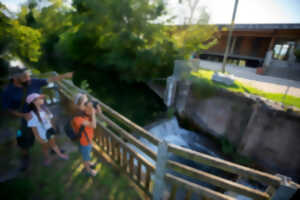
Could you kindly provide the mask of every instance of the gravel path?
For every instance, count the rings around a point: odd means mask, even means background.
[[[235,79],[248,85],[264,91],[266,92],[275,93],[287,94],[293,96],[300,97],[300,82],[298,81],[291,80],[274,77],[263,75],[258,75],[256,74],[256,70],[255,68],[243,67],[228,65],[226,67],[226,71],[231,74],[232,74]],[[200,63],[201,67],[207,69],[217,71],[221,71],[222,64],[217,62],[207,61],[201,60]]]

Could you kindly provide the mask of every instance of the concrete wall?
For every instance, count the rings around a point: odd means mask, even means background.
[[[186,108],[182,115],[183,118],[188,119],[195,125],[205,131],[218,137],[225,137],[236,146],[240,154],[250,157],[255,160],[260,167],[272,173],[280,173],[295,178],[299,183],[300,179],[300,116],[296,116],[295,113],[288,113],[268,106],[262,102],[257,102],[256,100],[240,95],[233,94],[226,91],[219,91],[216,95],[209,98],[200,99],[190,94]]]
[[[192,92],[188,95],[186,106],[180,117],[189,123],[194,129],[204,131],[217,137],[226,137],[229,141],[235,145],[240,153],[251,158],[257,162],[256,164],[266,171],[272,173],[280,173],[287,176],[291,176],[295,181],[300,182],[300,115],[292,112],[290,113],[282,111],[273,107],[267,106],[264,102],[255,100],[255,97],[238,94],[222,90],[217,91],[215,95],[201,99],[201,90],[200,97],[194,93],[192,88]],[[150,87],[160,93],[161,89],[155,89],[155,84]]]
[[[253,158],[266,168],[274,172],[277,172],[297,178],[299,183],[300,177],[300,118],[281,111],[271,110],[260,106],[255,113],[253,118],[248,125],[239,144],[239,149],[242,154],[249,156]]]

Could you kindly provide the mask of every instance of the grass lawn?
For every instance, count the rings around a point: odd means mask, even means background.
[[[230,86],[224,84],[218,83],[212,81],[212,77],[214,73],[214,71],[202,69],[198,70],[200,71],[195,72],[191,72],[191,76],[190,77],[191,80],[196,83],[195,89],[200,89],[206,91],[203,93],[208,96],[213,95],[217,87],[226,89],[233,92],[249,93],[255,95],[257,95],[276,102],[280,102],[284,104],[284,105],[293,106],[300,108],[300,98],[288,95],[285,96],[284,94],[272,93],[265,92],[261,90],[246,85],[238,81],[234,80],[234,85]]]
[[[89,177],[82,173],[83,167],[79,153],[73,146],[74,151],[69,154],[70,158],[68,161],[59,160],[56,155],[51,155],[54,159],[49,167],[45,167],[41,164],[43,159],[40,145],[36,143],[32,151],[32,165],[28,172],[19,174],[16,178],[0,184],[1,190],[1,199],[20,200],[18,199],[27,200],[39,199],[48,200],[63,200],[67,199],[82,200],[104,199],[105,200],[140,199],[140,198],[134,188],[129,185],[129,180],[102,160],[98,160],[94,155],[93,161],[98,163],[96,168],[98,172],[97,177]],[[16,157],[8,157],[7,150],[1,147],[0,156],[1,154],[1,162],[11,160],[15,160],[15,166],[17,166],[17,161]],[[68,145],[65,144],[67,139],[60,138],[59,142],[64,149],[68,150]],[[9,152],[9,156],[16,155]],[[15,149],[18,147],[14,146],[11,148]],[[3,174],[3,166],[2,169]]]

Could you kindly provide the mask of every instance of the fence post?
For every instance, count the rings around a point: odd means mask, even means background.
[[[176,100],[176,108],[179,114],[182,114],[185,110],[185,109],[188,99],[191,86],[191,81],[187,80],[183,80],[179,82],[178,81],[178,86]]]
[[[164,96],[164,102],[166,106],[167,104],[167,107],[169,107],[173,105],[174,103],[175,98],[176,94],[176,90],[177,80],[174,76],[171,76],[167,78],[167,84]]]
[[[281,178],[281,183],[279,187],[274,194],[271,199],[272,200],[288,200],[292,198],[295,193],[296,193],[298,189],[300,189],[292,180],[290,177],[282,176],[284,175],[277,174],[277,176]]]
[[[166,171],[166,166],[168,158],[168,145],[166,141],[164,139],[163,141],[159,143],[157,157],[156,166],[156,170],[154,178],[154,179],[153,200],[161,200],[164,194],[165,188],[166,190],[165,178],[164,178]]]

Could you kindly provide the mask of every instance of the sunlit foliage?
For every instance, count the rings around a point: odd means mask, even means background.
[[[193,53],[208,48],[216,43],[215,34],[216,28],[208,25],[178,26],[167,26],[162,23],[157,23],[156,19],[166,14],[164,3],[160,0],[151,1],[147,0],[73,0],[71,6],[60,0],[28,0],[17,14],[17,19],[8,18],[11,28],[5,28],[5,33],[12,36],[14,45],[9,49],[14,54],[42,71],[51,70],[61,71],[74,70],[79,72],[88,70],[105,72],[114,72],[118,79],[130,82],[145,81],[168,76],[172,71],[174,60],[187,58]],[[201,23],[207,22],[209,16],[204,12]]]

